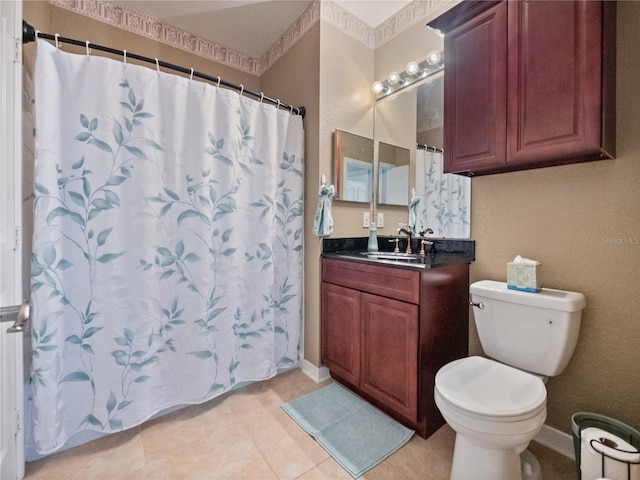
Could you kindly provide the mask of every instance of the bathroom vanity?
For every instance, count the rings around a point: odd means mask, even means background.
[[[425,438],[445,423],[434,402],[434,378],[439,368],[452,360],[468,356],[469,296],[469,262],[473,260],[473,253],[447,252],[445,246],[441,246],[441,252],[425,256],[414,261],[392,260],[370,257],[358,250],[324,251],[322,261],[321,342],[321,361],[330,371],[332,377]]]

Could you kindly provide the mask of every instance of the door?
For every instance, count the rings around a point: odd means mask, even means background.
[[[361,390],[414,422],[418,422],[418,352],[419,328],[418,305],[407,303],[384,297],[362,293],[362,343]]]
[[[21,479],[24,475],[23,388],[23,367],[22,348],[23,334],[19,329],[11,328],[18,315],[22,301],[22,285],[21,190],[22,174],[21,155],[22,143],[21,92],[22,88],[21,37],[22,5],[19,1],[0,1],[0,102],[2,109],[0,116],[0,479],[5,480]]]
[[[510,3],[508,8],[509,48],[508,54],[507,119],[507,164],[534,164],[546,159],[557,159],[599,155],[601,146],[602,94],[601,74],[602,56],[601,42],[602,20],[602,5],[595,1],[566,2],[548,1]]]
[[[445,37],[444,108],[446,114],[444,118],[444,173],[471,172],[487,168],[504,166],[506,151],[506,112],[507,34],[507,2],[501,2],[447,33]]]
[[[360,385],[360,299],[361,293],[355,290],[331,284],[326,282],[322,282],[321,323],[321,362],[333,373],[355,386]]]

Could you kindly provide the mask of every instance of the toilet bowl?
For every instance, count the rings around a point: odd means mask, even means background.
[[[436,375],[434,393],[435,402],[445,420],[456,433],[451,475],[451,480],[536,480],[541,478],[539,464],[526,448],[541,428],[546,418],[546,389],[540,376],[556,376],[563,372],[573,353],[578,337],[582,311],[587,302],[581,293],[543,288],[538,294],[512,290],[503,282],[484,280],[470,285],[474,316],[480,342],[488,358],[476,356],[456,360],[443,366]]]
[[[522,478],[520,456],[534,436],[539,432],[546,418],[546,390],[540,378],[483,357],[469,357],[452,362],[444,366],[437,374],[435,382],[435,401],[443,417],[456,433],[456,439],[451,476],[451,480],[514,480]]]

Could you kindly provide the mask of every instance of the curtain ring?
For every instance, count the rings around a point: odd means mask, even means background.
[[[89,48],[90,42],[88,41],[86,41],[86,54],[88,58],[90,55],[90,46]]]
[[[264,96],[263,92],[260,92],[260,103],[262,103],[264,98]]]
[[[126,65],[127,61],[127,51],[125,50],[123,50],[124,62]]]
[[[160,72],[160,68],[158,58],[155,58],[157,69],[158,75]]]
[[[37,40],[40,33],[40,31],[39,30],[35,30],[35,36],[36,40]]]
[[[216,77],[218,78],[217,85],[218,89],[220,86],[221,79],[220,76]]]
[[[242,96],[244,91],[244,87],[241,83],[240,85],[241,89],[239,94],[241,95],[239,96]]]
[[[276,108],[278,110],[280,108],[281,102],[279,99],[276,99],[277,103]]]
[[[293,115],[293,107],[294,106],[290,105],[290,114]]]
[[[194,79],[193,78],[194,70],[195,69],[191,68],[190,80]]]
[[[59,34],[57,33],[56,32],[55,37],[56,50],[59,50]]]

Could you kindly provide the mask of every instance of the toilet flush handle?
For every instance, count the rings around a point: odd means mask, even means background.
[[[484,309],[484,304],[481,302],[476,303],[472,302],[469,302],[470,305],[474,307],[478,307],[480,309]]]

